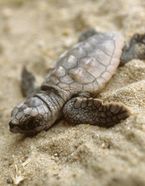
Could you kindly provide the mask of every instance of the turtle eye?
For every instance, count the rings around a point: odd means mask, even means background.
[[[28,129],[35,129],[33,128],[37,127],[37,122],[34,120],[32,120],[28,122],[27,125]]]
[[[40,121],[37,119],[33,119],[35,118],[28,120],[27,122],[22,125],[21,124],[21,129],[24,130],[30,130],[34,129],[39,126],[40,126]]]

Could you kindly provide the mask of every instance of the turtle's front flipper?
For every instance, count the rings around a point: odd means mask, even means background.
[[[35,79],[34,75],[30,72],[28,71],[26,67],[23,67],[21,75],[21,87],[22,95],[25,97],[32,95],[32,93],[34,93],[37,89],[35,86]]]
[[[129,43],[129,44],[124,46],[121,58],[121,62],[120,65],[123,65],[129,61],[133,59],[139,59],[144,60],[145,58],[145,34],[134,34]]]
[[[70,100],[64,105],[63,112],[64,116],[67,121],[71,123],[76,124],[86,123],[96,125],[107,128],[113,126],[118,123],[122,120],[126,119],[130,115],[130,111],[123,105],[116,103],[103,104],[101,100],[92,98],[79,97],[75,97]]]

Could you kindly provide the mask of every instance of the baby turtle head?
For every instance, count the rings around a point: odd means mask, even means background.
[[[17,105],[13,110],[11,114],[11,120],[9,123],[11,133],[12,132],[16,133],[33,134],[37,133],[42,130],[46,127],[49,115],[49,111],[45,103],[38,97],[31,97],[27,99],[26,100],[26,101]]]

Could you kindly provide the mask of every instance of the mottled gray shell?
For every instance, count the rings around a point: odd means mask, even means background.
[[[52,71],[50,71],[44,82],[42,86],[57,86],[65,90],[75,93],[81,91],[87,91],[93,93],[97,93],[110,79],[115,72],[119,64],[123,46],[124,46],[124,40],[121,34],[117,32],[113,33],[100,33],[93,36],[84,41],[77,44],[73,48],[66,52],[62,55],[60,57],[56,63],[56,65]]]

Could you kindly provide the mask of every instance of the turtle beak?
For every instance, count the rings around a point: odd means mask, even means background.
[[[12,121],[9,122],[10,131],[14,133],[18,133],[19,129],[17,125],[12,123]]]

